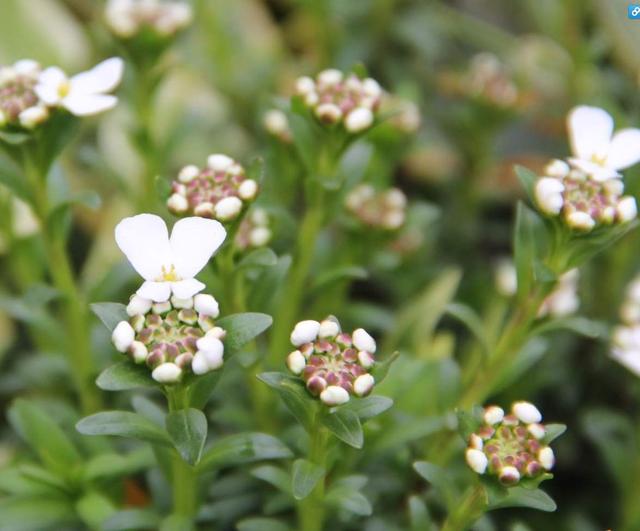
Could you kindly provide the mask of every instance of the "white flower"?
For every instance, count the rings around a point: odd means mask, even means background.
[[[331,406],[335,406],[343,404],[349,401],[349,393],[343,388],[339,386],[334,385],[330,385],[320,393],[320,398],[324,404]]]
[[[524,401],[520,401],[513,404],[513,412],[520,421],[527,424],[539,423],[542,419],[541,413],[533,404]]]
[[[299,346],[313,341],[317,338],[320,328],[320,323],[313,320],[306,320],[297,323],[292,332],[290,338],[291,343],[295,346]]]
[[[165,362],[155,368],[152,372],[152,378],[160,383],[173,383],[177,382],[180,378],[183,370],[174,363],[169,362]]]
[[[165,222],[160,217],[150,214],[142,214],[123,219],[115,228],[115,238],[119,247],[136,270],[145,280],[137,292],[138,296],[158,302],[167,301],[172,294],[181,299],[186,299],[201,291],[206,285],[193,278],[205,265],[224,240],[226,232],[220,223],[214,220],[195,217],[185,218],[175,223],[170,239]]]
[[[364,329],[360,328],[353,331],[353,342],[355,346],[358,350],[365,351],[372,353],[375,353],[376,349],[376,343],[372,336],[370,336]]]
[[[345,120],[345,128],[352,133],[356,133],[366,129],[372,125],[374,118],[373,113],[370,109],[363,107],[358,107],[348,114]]]
[[[571,111],[568,116],[568,129],[574,158],[569,159],[572,164],[586,172],[595,180],[602,181],[619,176],[618,170],[624,169],[640,161],[640,129],[628,128],[613,132],[614,125],[612,117],[604,110],[596,107],[578,106]]]
[[[112,340],[117,350],[124,353],[133,344],[135,337],[135,332],[129,322],[125,321],[120,321],[113,330],[112,335]]]
[[[302,76],[297,79],[295,85],[295,89],[298,94],[302,95],[306,95],[310,93],[314,92],[316,87],[313,79],[307,76]]]
[[[484,474],[486,470],[488,464],[488,460],[486,456],[483,451],[474,448],[470,448],[466,450],[465,455],[466,462],[473,471],[479,474]]]
[[[338,122],[342,117],[342,112],[338,106],[332,103],[323,103],[316,108],[315,112],[318,118],[322,121],[330,124]]]
[[[81,116],[97,114],[112,108],[116,105],[117,101],[116,97],[107,93],[113,90],[120,82],[122,78],[124,63],[122,59],[115,57],[102,62],[89,70],[68,78],[64,72],[58,67],[50,67],[44,70],[39,76],[35,91],[42,101],[49,106],[62,106],[74,115]]]

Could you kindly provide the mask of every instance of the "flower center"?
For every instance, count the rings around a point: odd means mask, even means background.
[[[58,85],[58,94],[60,98],[64,98],[69,94],[70,90],[70,83],[67,79]]]
[[[161,269],[163,274],[156,280],[162,282],[164,281],[169,282],[175,282],[181,280],[181,277],[179,277],[173,264],[168,267],[163,265]]]
[[[594,153],[591,157],[591,162],[592,162],[600,166],[601,166],[605,167],[607,162],[607,156],[606,154],[598,153]]]

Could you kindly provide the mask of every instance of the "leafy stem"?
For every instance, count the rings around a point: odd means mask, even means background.
[[[323,475],[310,494],[299,503],[299,516],[300,526],[302,531],[321,531],[323,527],[325,515],[325,475]],[[325,470],[329,435],[329,433],[322,423],[320,410],[317,410],[309,434],[310,438],[310,442],[308,458],[310,462]]]

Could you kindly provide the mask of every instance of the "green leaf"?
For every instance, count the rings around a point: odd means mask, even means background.
[[[242,258],[235,268],[237,270],[245,268],[266,267],[270,267],[275,266],[278,262],[278,258],[274,251],[266,246],[252,251]]]
[[[556,423],[552,424],[545,424],[545,435],[542,440],[544,444],[548,445],[563,434],[564,434],[567,429],[567,425]]]
[[[528,296],[535,277],[534,268],[540,254],[539,244],[536,239],[537,228],[540,224],[540,218],[522,202],[518,202],[516,215],[516,219],[514,237],[514,250],[517,281],[517,297],[521,299]]]
[[[89,491],[82,496],[76,503],[76,511],[82,520],[89,529],[99,529],[101,524],[116,512],[114,504],[107,496],[95,491]]]
[[[107,328],[112,333],[116,326],[120,322],[129,320],[125,305],[119,303],[107,302],[103,302],[101,303],[94,303],[90,305],[91,309]]]
[[[263,157],[254,157],[249,163],[246,167],[246,176],[260,184],[264,180],[265,174],[265,163]]]
[[[284,281],[291,266],[292,260],[290,255],[280,256],[275,266],[262,270],[255,282],[249,295],[248,307],[264,311],[272,311],[276,302],[274,297],[274,293],[278,293]]]
[[[490,352],[491,348],[490,342],[485,332],[485,326],[482,320],[472,308],[466,305],[459,303],[449,303],[446,308],[446,312],[466,326],[479,342],[485,352]]]
[[[252,469],[251,475],[270,484],[286,494],[291,494],[291,479],[289,474],[280,468],[272,465],[263,465]]]
[[[155,530],[159,529],[160,521],[160,516],[154,511],[146,509],[126,509],[114,513],[102,526],[102,531],[122,531]]]
[[[39,531],[69,529],[73,528],[77,520],[73,506],[66,498],[58,498],[50,496],[44,497],[11,497],[0,500],[0,531]]]
[[[386,377],[393,363],[397,360],[400,355],[400,353],[396,351],[382,361],[380,362],[376,362],[374,366],[370,372],[374,376],[376,384],[380,384]]]
[[[9,418],[13,427],[37,454],[44,465],[50,470],[64,477],[69,477],[81,463],[82,459],[76,448],[54,419],[37,405],[24,399],[17,399],[9,410]]]
[[[576,316],[568,316],[545,321],[533,329],[531,333],[532,336],[546,333],[558,330],[567,330],[588,338],[593,339],[603,338],[607,336],[608,332],[608,326],[602,322]]]
[[[306,459],[297,459],[293,464],[292,470],[291,487],[293,495],[296,500],[301,500],[307,497],[313,490],[320,480],[324,479],[325,473],[324,468]]]
[[[155,443],[171,445],[171,440],[166,432],[155,424],[144,417],[135,413],[124,411],[105,411],[83,418],[77,423],[76,428],[79,432],[85,435],[109,435],[114,436],[129,437]]]
[[[226,335],[224,339],[225,353],[229,350],[233,352],[238,350],[247,343],[259,335],[271,326],[273,320],[271,316],[263,313],[241,313],[227,316],[218,320],[215,325],[222,327],[226,331]]]
[[[413,495],[409,497],[408,502],[409,517],[411,526],[411,531],[431,531],[434,529],[432,520],[427,507],[423,500],[418,495]]]
[[[160,524],[159,531],[195,531],[193,519],[187,516],[179,514],[172,514],[164,519]]]
[[[131,402],[135,412],[143,416],[161,427],[165,426],[166,411],[160,406],[157,403],[142,395],[136,395],[132,397]]]
[[[389,409],[393,406],[393,400],[387,397],[376,395],[363,398],[351,398],[349,402],[341,407],[342,410],[349,410],[353,412],[357,415],[361,422],[364,422],[381,414]]]
[[[321,417],[322,424],[337,437],[347,444],[355,448],[360,449],[363,447],[364,439],[361,423],[356,413],[347,409],[335,408],[337,409],[324,411]]]
[[[23,496],[55,496],[66,492],[68,488],[64,481],[49,472],[50,476],[46,479],[40,474],[33,474],[33,465],[26,470],[24,466],[3,467],[0,471],[0,491],[4,494]],[[46,472],[43,468],[41,472]]]
[[[237,531],[290,531],[290,528],[284,523],[274,518],[254,517],[242,520],[236,524]]]
[[[525,507],[547,512],[552,512],[557,509],[557,505],[551,497],[543,491],[539,489],[532,490],[520,487],[512,487],[507,489],[501,489],[502,492],[495,490],[501,494],[498,494],[492,490],[487,491],[490,510],[512,507]]]
[[[329,270],[319,275],[318,276],[310,287],[311,292],[318,292],[326,288],[339,281],[348,280],[363,280],[369,277],[366,269],[356,266],[341,266]]]
[[[292,453],[280,440],[273,436],[261,433],[241,433],[217,439],[203,455],[198,466],[200,471],[236,465],[269,459],[291,458]]]
[[[446,470],[438,465],[424,461],[418,461],[413,464],[414,470],[431,485],[442,498],[448,508],[452,507],[455,500],[455,487]]]
[[[124,360],[109,367],[102,371],[96,381],[97,386],[102,389],[108,391],[118,391],[134,389],[144,387],[158,387],[158,383],[152,379],[148,368],[144,365],[137,365],[129,360]]]
[[[339,486],[330,490],[326,497],[326,503],[360,516],[370,516],[373,511],[371,504],[365,496],[356,490],[346,487]]]
[[[211,397],[219,381],[222,374],[222,370],[214,370],[197,377],[193,383],[189,387],[189,402],[194,408],[203,409]]]
[[[530,201],[534,204],[535,200],[534,191],[535,183],[538,177],[536,174],[527,168],[522,166],[516,165],[514,168],[516,174]]]
[[[15,132],[0,130],[0,140],[6,143],[14,146],[22,144],[27,141],[31,138],[31,134],[24,132]]]
[[[171,194],[171,181],[168,179],[159,175],[155,179],[155,188],[157,196],[160,202],[165,203]]]
[[[303,427],[308,431],[312,428],[312,419],[318,406],[317,402],[312,398],[299,378],[296,378],[289,375],[277,372],[267,372],[257,375],[258,379],[277,391],[283,401],[289,410]]]
[[[207,431],[208,427],[206,418],[203,412],[196,409],[190,408],[169,413],[166,418],[166,428],[176,448],[183,459],[191,465],[197,464],[202,454],[207,435]]]
[[[136,450],[127,454],[105,453],[95,456],[86,463],[83,470],[83,479],[88,482],[104,480],[119,477],[130,476],[143,470],[151,468],[155,463],[154,455],[149,446],[144,446]]]
[[[482,423],[482,408],[478,407],[475,407],[469,411],[465,410],[457,410],[456,414],[458,422],[458,430],[463,440],[466,442],[472,433],[476,432]]]

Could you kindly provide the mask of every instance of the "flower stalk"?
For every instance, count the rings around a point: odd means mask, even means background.
[[[298,510],[300,527],[301,531],[322,531],[325,517],[325,477],[322,477],[309,495],[299,503]],[[309,461],[326,470],[327,455],[329,438],[329,433],[320,420],[320,410],[317,410],[310,435],[310,444],[308,457]]]
[[[485,492],[481,485],[479,483],[469,488],[465,493],[462,500],[454,511],[450,513],[443,525],[440,531],[464,531],[482,516],[486,510],[487,505]]]

